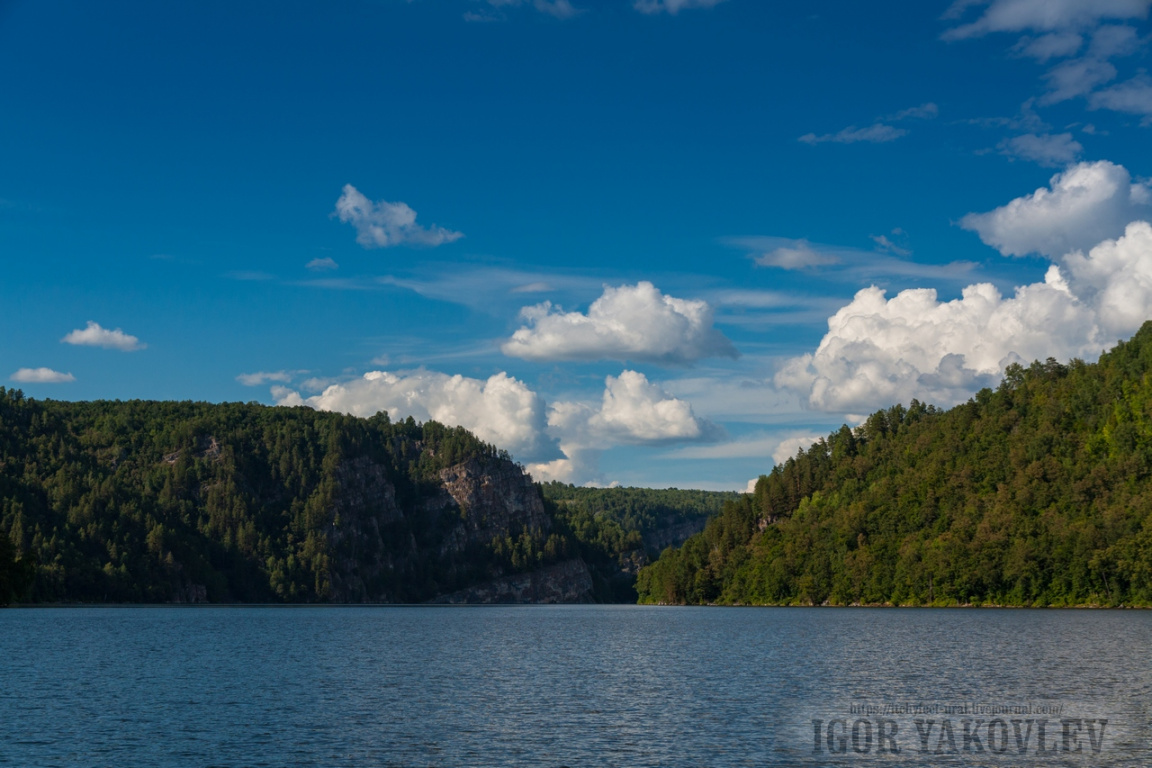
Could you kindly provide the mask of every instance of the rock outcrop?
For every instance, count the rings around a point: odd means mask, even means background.
[[[438,596],[428,602],[436,604],[550,604],[592,602],[592,578],[588,567],[583,560],[576,559],[563,562],[534,571],[506,576],[445,595]]]
[[[532,603],[587,602],[592,600],[592,582],[587,565],[579,559],[546,566],[535,571],[506,574],[506,566],[483,556],[497,540],[516,539],[526,532],[544,538],[553,527],[537,488],[519,466],[502,458],[473,458],[439,471],[440,489],[425,488],[421,496],[403,504],[385,466],[363,455],[342,464],[336,472],[337,483],[332,495],[328,543],[332,554],[328,578],[328,600],[343,603],[409,602],[418,593],[410,587],[421,578],[446,592],[435,601],[475,603]]]

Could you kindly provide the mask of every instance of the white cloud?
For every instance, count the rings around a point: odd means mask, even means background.
[[[1140,75],[1127,81],[1092,94],[1089,98],[1089,109],[1105,109],[1144,116],[1142,124],[1146,125],[1152,121],[1152,79],[1145,75]]]
[[[934,103],[929,102],[916,106],[902,110],[887,117],[886,120],[899,121],[907,119],[933,119],[937,117],[939,113],[939,107]]]
[[[262,371],[254,373],[240,374],[235,379],[244,386],[260,386],[271,381],[287,383],[291,381],[293,377],[293,373],[286,371],[267,372]]]
[[[64,383],[76,381],[73,374],[60,372],[46,367],[38,368],[20,368],[10,376],[12,381],[23,383]]]
[[[94,321],[88,321],[86,328],[73,330],[61,339],[62,343],[85,346],[93,346],[124,351],[134,351],[146,348],[146,344],[141,343],[137,337],[124,333],[121,329],[109,330],[102,327]]]
[[[706,302],[663,295],[652,283],[643,281],[633,286],[605,287],[603,295],[589,306],[588,313],[566,312],[548,302],[522,309],[521,315],[527,324],[519,329],[500,347],[506,355],[531,360],[625,360],[644,361],[667,365],[685,365],[707,357],[736,357],[738,353],[727,338],[713,327],[713,310]]]
[[[755,263],[761,266],[775,267],[790,270],[794,270],[827,265],[838,264],[841,260],[833,254],[816,250],[805,240],[799,240],[792,244],[781,246],[755,257]]]
[[[1128,225],[1123,236],[1115,240],[1106,240],[1095,247],[1086,255],[1079,251],[1066,255],[1063,261],[1071,284],[1080,299],[1095,309],[1098,323],[1105,340],[1110,342],[1134,332],[1145,320],[1152,319],[1152,227],[1146,222],[1135,222]]]
[[[320,394],[305,399],[293,391],[280,387],[274,388],[273,394],[280,405],[307,405],[320,410],[337,411],[367,418],[384,409],[395,420],[412,417],[419,421],[435,420],[450,426],[464,426],[480,438],[527,460],[548,458],[555,453],[554,443],[545,435],[546,418],[543,400],[522,382],[501,372],[484,380],[423,370],[397,373],[372,371],[355,380],[329,386]]]
[[[357,231],[357,242],[366,248],[379,248],[406,245],[434,247],[460,239],[464,234],[434,225],[428,228],[422,227],[416,223],[417,213],[405,203],[380,201],[374,203],[350,184],[343,186],[343,193],[337,201],[334,213],[341,222],[353,224]]]
[[[1042,105],[1050,105],[1090,93],[1095,88],[1115,78],[1117,74],[1115,66],[1104,60],[1093,58],[1081,58],[1067,61],[1052,68],[1044,77],[1048,82],[1049,92],[1042,96],[1038,103]]]
[[[1031,57],[1042,63],[1054,58],[1062,58],[1073,55],[1079,50],[1083,43],[1083,36],[1071,32],[1046,34],[1036,38],[1024,38],[1012,49],[1022,55]]]
[[[530,6],[542,13],[561,19],[571,18],[581,13],[581,9],[574,7],[569,0],[487,0],[488,4],[495,8]],[[480,14],[465,14],[466,19],[474,21],[491,21],[497,19]]]
[[[517,459],[533,462],[528,468],[537,479],[559,479],[569,482],[601,481],[597,462],[605,449],[622,445],[641,446],[710,440],[720,436],[721,430],[708,420],[696,417],[689,403],[667,393],[640,373],[625,369],[618,377],[608,376],[600,402],[560,401],[546,407],[544,401],[524,383],[501,372],[484,380],[422,370],[403,372],[371,371],[357,379],[327,386],[320,394],[303,398],[297,391],[279,385],[271,388],[278,406],[304,406],[368,417],[384,409],[394,421],[411,416],[419,421],[435,420],[450,426],[464,426],[483,440],[510,451]]]
[[[606,449],[618,445],[656,445],[677,442],[707,440],[719,435],[720,429],[706,420],[696,417],[689,402],[674,397],[636,371],[624,370],[619,377],[606,376],[604,393],[598,407],[583,402],[557,402],[549,408],[548,421],[549,432],[558,439],[564,458],[530,464],[528,469],[537,480],[558,480],[575,483],[602,482],[598,468],[599,455]]]
[[[993,0],[989,2],[970,2],[962,0],[944,17],[957,19],[969,7],[976,5],[989,5],[976,21],[950,29],[942,35],[943,39],[952,40],[976,37],[995,32],[1018,32],[1031,31],[1043,33],[1077,31],[1094,27],[1106,19],[1142,19],[1147,17],[1152,0]]]
[[[890,142],[907,134],[908,130],[881,123],[877,123],[864,128],[850,126],[834,134],[817,135],[812,132],[799,137],[798,141],[812,145],[829,142],[838,143],[855,143],[859,142],[882,143]]]
[[[1013,158],[1035,162],[1043,166],[1064,166],[1074,161],[1083,150],[1083,146],[1072,138],[1071,132],[1053,135],[1026,134],[1001,141],[998,146],[1001,154]]]
[[[1100,58],[1107,58],[1130,55],[1138,50],[1142,42],[1138,36],[1137,30],[1133,27],[1125,25],[1104,25],[1094,31],[1089,51],[1090,55]]]
[[[895,257],[893,253],[910,254],[910,249],[895,243],[886,236],[872,237],[881,251],[869,251],[863,249],[769,236],[746,236],[723,239],[724,244],[753,251],[752,257],[758,265],[787,269],[803,269],[815,266],[829,267],[820,272],[821,276],[850,280],[857,283],[880,276],[895,276],[952,280],[965,279],[976,266],[974,262],[953,262],[945,264],[926,264]],[[903,231],[892,233],[899,238],[903,237]]]
[[[871,236],[871,238],[880,250],[899,256],[906,257],[912,254],[911,250],[894,242],[886,235]]]
[[[1132,182],[1129,173],[1124,167],[1105,161],[1078,164],[1052,177],[1049,188],[1038,188],[1033,194],[1016,199],[1004,206],[983,214],[971,213],[962,218],[960,223],[964,228],[977,232],[983,242],[996,248],[1003,254],[1019,256],[1034,253],[1057,257],[1074,250],[1083,250],[1105,239],[1117,237],[1129,222],[1149,215],[1152,210],[1152,193],[1146,185]]]
[[[646,14],[654,14],[664,12],[675,16],[680,10],[696,8],[711,8],[724,0],[635,0],[633,6],[636,10]]]
[[[790,458],[794,458],[802,448],[806,450],[824,437],[823,435],[795,435],[779,441],[771,454],[774,462],[778,464],[783,464]]]
[[[876,286],[859,291],[853,301],[829,319],[829,329],[815,352],[789,360],[775,376],[775,384],[806,396],[811,408],[832,412],[864,412],[915,397],[945,406],[962,401],[978,388],[996,383],[1007,364],[1051,357],[1092,359],[1103,349],[1137,330],[1152,314],[1152,225],[1133,221],[1118,240],[1105,240],[1085,255],[1077,250],[1064,258],[1064,270],[1054,264],[1049,267],[1044,281],[1017,288],[1015,296],[1004,298],[992,284],[970,285],[956,301],[940,302],[932,289],[906,290],[889,299]]]
[[[311,271],[322,271],[335,270],[339,266],[335,260],[329,257],[323,258],[314,258],[304,266]]]

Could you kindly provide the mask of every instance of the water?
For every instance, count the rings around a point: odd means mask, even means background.
[[[1041,765],[1152,765],[1147,712],[1152,696],[1152,612],[1091,611],[659,608],[626,606],[517,607],[116,607],[0,610],[0,764],[28,766],[506,766]],[[879,754],[878,715],[849,714],[853,704],[948,706],[961,703],[1023,706],[1054,705],[1064,708],[1050,719],[1048,742],[1059,745],[1059,717],[1110,719],[1097,753],[1080,730],[1080,753],[990,752],[986,723],[994,716],[982,716],[982,751],[961,749],[960,714],[920,718],[955,722],[957,754],[931,740],[944,754],[922,754],[910,711],[890,715],[899,731],[901,754]],[[815,742],[814,720],[837,720],[832,739]],[[850,728],[862,718],[868,720],[869,742],[860,725],[853,743]]]

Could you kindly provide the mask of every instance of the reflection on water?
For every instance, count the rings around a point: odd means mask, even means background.
[[[1150,765],[1147,704],[1152,700],[1152,613],[1131,611],[650,608],[626,606],[518,607],[182,607],[21,609],[0,612],[0,653],[4,671],[0,702],[0,761],[15,765],[158,766],[213,765],[294,766],[634,766],[913,765]],[[1052,755],[1019,751],[1010,729],[1047,718]],[[1080,720],[1078,742],[1081,752],[1060,752],[1060,718]],[[942,709],[960,705],[1035,707],[999,716],[1005,725],[988,725],[998,714]],[[1085,720],[1109,719],[1103,742],[1090,743]],[[941,738],[944,719],[955,732],[956,753]],[[926,757],[914,720],[932,731]],[[1056,716],[1034,714],[1047,703],[1064,707]],[[978,744],[964,742],[963,718]]]

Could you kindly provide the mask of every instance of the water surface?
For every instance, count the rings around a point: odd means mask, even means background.
[[[676,608],[625,606],[514,607],[111,607],[0,610],[0,657],[2,665],[0,763],[24,766],[615,766],[930,765],[1149,765],[1147,706],[1152,699],[1152,611]],[[1081,738],[1082,752],[1045,755],[988,749],[926,755],[916,752],[911,710],[895,714],[903,752],[878,754],[878,740],[850,742],[846,728],[815,744],[813,720],[876,721],[850,706],[966,703],[992,705],[1059,704],[1063,717],[1111,718],[1099,753]]]

